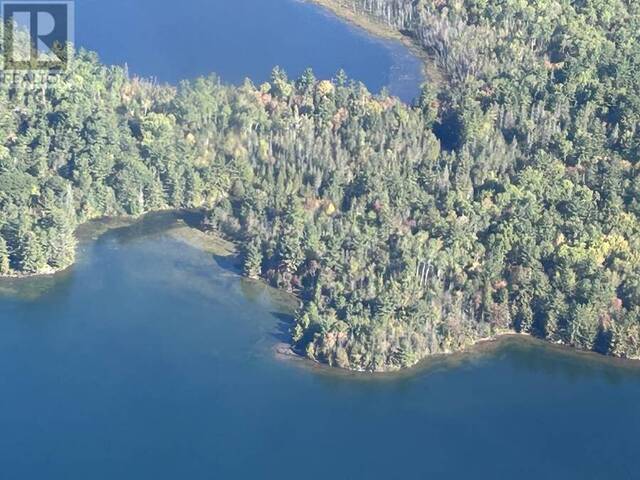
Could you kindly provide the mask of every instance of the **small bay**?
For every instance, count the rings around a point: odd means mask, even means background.
[[[219,256],[197,235],[170,214],[153,214],[132,225],[113,229],[93,240],[96,225],[84,226],[77,265],[55,277],[0,281],[0,319],[0,460],[5,478],[90,479],[137,478],[328,478],[498,478],[631,479],[640,466],[634,441],[640,428],[640,369],[634,365],[566,351],[523,339],[509,339],[476,352],[435,359],[418,369],[391,375],[365,375],[338,371],[276,356],[273,348],[286,339],[292,299],[260,283],[238,277],[233,258]]]
[[[636,364],[580,354],[528,339],[508,338],[468,353],[432,359],[415,369],[395,374],[369,375],[339,371],[276,355],[277,346],[286,341],[295,300],[262,284],[240,278],[230,246],[204,237],[189,228],[191,217],[161,212],[134,222],[97,222],[81,227],[78,261],[71,269],[51,277],[0,280],[0,460],[1,478],[58,480],[306,478],[310,479],[493,478],[590,480],[636,478],[640,467],[636,443],[640,425],[640,367]],[[216,71],[225,82],[266,81],[274,64],[295,76],[311,66],[319,77],[331,77],[341,68],[376,92],[385,87],[408,102],[417,95],[422,78],[420,62],[403,45],[373,38],[314,5],[292,0],[84,0],[77,2],[77,44],[98,52],[103,62],[129,65],[130,72],[172,83]]]

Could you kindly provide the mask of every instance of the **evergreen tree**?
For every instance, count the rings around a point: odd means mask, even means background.
[[[30,231],[24,233],[20,236],[16,256],[17,263],[20,271],[27,273],[37,273],[42,271],[47,265],[41,242],[35,231]]]
[[[250,278],[257,279],[262,275],[262,263],[263,259],[261,243],[258,238],[255,238],[247,244],[245,251],[244,266],[244,275]]]
[[[8,247],[6,242],[4,238],[0,235],[0,275],[6,275],[10,273],[10,259]]]

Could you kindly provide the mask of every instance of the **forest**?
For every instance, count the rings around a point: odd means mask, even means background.
[[[290,291],[302,301],[291,332],[295,350],[313,360],[352,370],[383,371],[412,366],[427,355],[461,350],[481,339],[516,331],[582,349],[625,358],[640,358],[640,130],[640,4],[629,0],[339,0],[343,4],[403,32],[428,53],[446,81],[427,83],[412,106],[384,93],[375,95],[340,71],[333,79],[317,79],[310,70],[294,80],[276,66],[267,84],[226,85],[213,75],[172,86],[130,76],[125,68],[102,65],[93,52],[77,51],[67,71],[44,81],[28,72],[0,81],[0,276],[56,272],[74,263],[76,226],[102,216],[138,215],[163,209],[198,209],[205,213],[202,228],[234,239],[240,247],[245,275]]]

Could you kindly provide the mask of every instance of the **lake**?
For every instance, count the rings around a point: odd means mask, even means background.
[[[156,78],[160,81],[172,83],[216,72],[224,81],[239,84],[247,77],[258,83],[268,80],[274,66],[281,65],[294,79],[308,67],[312,67],[318,78],[332,78],[339,69],[344,69],[349,76],[366,84],[371,91],[378,92],[385,86],[393,94],[409,102],[418,96],[423,78],[421,62],[399,43],[374,39],[363,31],[348,25],[316,5],[296,0],[191,0],[178,2],[174,0],[79,0],[76,4],[76,40],[79,45],[99,53],[102,61],[111,64],[127,64],[132,73]]]
[[[213,254],[205,241],[171,214],[158,214],[98,236],[100,222],[82,228],[77,265],[55,277],[0,281],[0,465],[2,478],[58,480],[303,478],[307,479],[486,478],[636,479],[640,466],[636,443],[640,429],[640,366],[576,353],[524,339],[508,339],[472,353],[430,360],[419,368],[398,374],[377,376],[349,373],[313,366],[301,360],[278,358],[273,349],[287,339],[292,299],[261,284],[239,278],[233,258]],[[375,40],[312,5],[286,0],[192,0],[180,3],[163,0],[84,0],[77,2],[78,41],[111,63],[128,63],[132,72],[172,82],[216,71],[228,82],[240,82],[245,75],[263,81],[276,63],[295,75],[309,65],[325,78],[341,67],[376,91],[386,85],[407,101],[417,93],[420,80],[420,63],[398,44]]]
[[[510,340],[475,353],[437,359],[416,370],[394,375],[374,376],[341,372],[275,356],[274,347],[286,337],[292,300],[258,282],[244,280],[235,273],[233,259],[220,257],[196,247],[172,214],[151,215],[132,226],[111,230],[94,241],[82,241],[77,266],[53,278],[0,281],[0,426],[0,461],[5,479],[159,479],[276,478],[289,479],[468,478],[571,479],[636,478],[640,463],[636,443],[640,425],[640,370],[635,366],[567,352],[530,341]],[[85,238],[95,227],[83,228]]]

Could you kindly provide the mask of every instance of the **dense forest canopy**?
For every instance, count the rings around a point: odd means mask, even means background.
[[[311,358],[349,369],[386,370],[412,365],[427,354],[457,350],[481,338],[512,331],[528,333],[560,343],[622,357],[640,357],[640,241],[638,164],[640,103],[640,4],[623,0],[339,0],[344,4],[408,34],[433,58],[447,83],[426,84],[416,104],[410,107],[385,94],[375,96],[340,72],[333,80],[317,80],[310,70],[294,81],[276,67],[269,83],[226,86],[213,76],[171,87],[128,76],[123,68],[102,66],[92,53],[78,52],[68,70],[45,86],[27,75],[0,84],[0,274],[39,273],[67,267],[74,259],[74,229],[80,222],[106,215],[134,215],[165,208],[199,208],[207,212],[203,227],[229,235],[241,244],[245,273],[296,293],[303,302],[292,333],[296,348]]]

